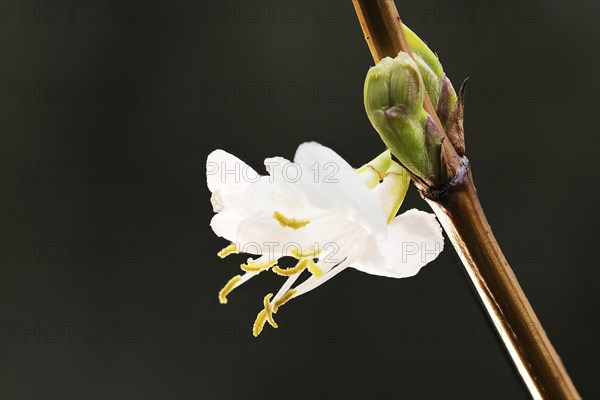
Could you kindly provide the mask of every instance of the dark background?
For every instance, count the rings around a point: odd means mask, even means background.
[[[122,1],[45,2],[1,1],[1,321],[1,398],[83,399],[292,398],[523,398],[529,397],[489,323],[454,250],[450,248],[412,279],[392,280],[348,270],[323,287],[288,305],[277,315],[280,330],[267,329],[255,340],[250,329],[265,293],[276,290],[283,281],[266,273],[233,293],[227,306],[218,305],[217,291],[235,273],[241,257],[219,260],[214,253],[227,243],[216,237],[208,226],[212,213],[204,176],[206,155],[215,148],[227,149],[259,169],[265,156],[280,155],[291,158],[298,144],[312,139],[332,147],[356,167],[374,156],[384,148],[362,109],[362,86],[367,69],[373,64],[350,1]],[[598,398],[598,253],[599,9],[597,1],[487,2],[406,1],[398,7],[406,22],[437,52],[455,86],[471,76],[466,108],[467,152],[474,166],[475,180],[487,215],[523,287],[583,397]],[[412,189],[403,208],[428,208]]]

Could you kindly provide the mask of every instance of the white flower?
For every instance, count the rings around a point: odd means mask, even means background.
[[[409,179],[404,169],[391,160],[389,152],[385,152],[370,163],[356,170],[332,150],[317,143],[303,143],[298,149],[293,162],[279,157],[265,159],[265,165],[269,175],[262,176],[238,158],[222,150],[213,151],[207,158],[207,183],[212,194],[211,201],[216,214],[210,223],[214,233],[232,242],[218,254],[222,258],[234,253],[247,253],[258,257],[250,258],[241,267],[245,274],[233,277],[219,293],[220,303],[226,303],[228,294],[234,289],[258,274],[269,269],[288,278],[276,295],[268,294],[264,299],[264,309],[258,314],[253,331],[257,337],[266,322],[277,328],[273,315],[282,304],[319,286],[346,268],[351,267],[370,274],[396,278],[412,277],[426,264],[437,257],[443,247],[443,235],[434,215],[413,209],[398,216],[396,214],[408,187]],[[284,268],[278,265],[279,259],[287,256],[295,258],[297,262],[294,267]],[[291,288],[305,269],[312,274],[303,283]]]

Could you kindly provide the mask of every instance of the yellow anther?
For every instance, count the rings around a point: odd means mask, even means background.
[[[277,313],[278,309],[283,305],[293,298],[296,292],[296,290],[292,289],[290,289],[280,298],[273,303],[273,313]]]
[[[257,337],[262,331],[264,327],[266,321],[267,315],[266,317],[266,312],[263,308],[258,314],[253,326],[253,333],[254,337]]]
[[[274,328],[278,328],[277,324],[274,320],[272,315],[274,311],[271,305],[270,300],[274,294],[270,293],[265,296],[263,301],[264,309],[259,312],[253,326],[253,334],[256,338],[262,331],[266,322],[268,322]]]
[[[291,228],[295,230],[299,229],[304,227],[311,222],[307,220],[299,220],[295,218],[289,218],[277,211],[274,211],[273,218],[278,221],[281,226]]]
[[[305,269],[307,268],[309,259],[301,259],[296,265],[296,266],[290,268],[284,269],[277,266],[273,268],[273,272],[277,273],[278,275],[285,276],[291,276],[300,273]]]
[[[307,267],[310,273],[315,276],[321,276],[323,273],[322,269],[311,259],[308,259]]]
[[[221,304],[227,304],[227,296],[236,286],[241,279],[241,275],[236,275],[228,281],[224,287],[219,291],[218,297]]]
[[[264,297],[263,303],[264,305],[264,310],[266,313],[266,318],[270,325],[274,328],[278,328],[277,324],[274,320],[272,314],[273,314],[273,310],[270,301],[273,295],[271,292]]]
[[[261,261],[253,260],[252,258],[248,258],[247,263],[242,264],[240,265],[241,269],[247,272],[252,272],[257,273],[270,268],[277,265],[277,260],[273,261]]]
[[[290,249],[290,252],[291,256],[297,259],[310,258],[316,258],[321,252],[320,248],[311,252],[309,251],[305,252],[294,247]]]
[[[217,255],[222,259],[226,257],[231,254],[236,254],[238,253],[238,249],[236,243],[232,243],[220,251],[219,251]]]

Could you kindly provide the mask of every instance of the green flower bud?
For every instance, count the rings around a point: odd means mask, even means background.
[[[423,95],[425,87],[418,65],[405,53],[401,52],[396,58],[385,58],[369,70],[365,83],[365,107],[370,121],[380,135],[385,144],[391,151],[409,171],[423,179],[427,179],[438,173],[439,167],[441,138],[439,134],[435,135],[427,135],[426,129],[429,116],[423,107]]]
[[[406,36],[423,79],[428,94],[437,112],[440,119],[445,127],[447,118],[457,104],[457,95],[450,81],[444,73],[442,65],[433,51],[411,30],[407,26],[403,25]]]
[[[450,117],[457,104],[458,98],[456,93],[450,81],[444,73],[443,79],[441,84],[440,95],[436,108],[436,112],[442,124],[447,131],[448,128],[448,120]]]
[[[444,174],[440,169],[442,141],[447,138],[459,157],[464,155],[465,147],[462,121],[464,84],[458,96],[437,57],[417,35],[404,25],[405,33],[413,54],[414,59],[402,51],[396,58],[385,58],[368,72],[365,84],[365,106],[369,119],[395,157],[412,173],[428,184],[434,186],[444,179]],[[423,107],[425,90],[430,98],[443,129],[439,129]]]
[[[438,104],[443,77],[443,68],[437,57],[421,39],[412,31],[407,26],[403,25],[407,40],[412,50],[416,62],[423,79],[425,86],[433,105]]]
[[[384,58],[374,67],[370,69],[369,74],[370,86],[365,84],[365,101],[368,101],[370,108],[389,108],[389,104],[401,106],[408,111],[413,111],[422,108],[423,98],[423,94],[422,90],[423,82],[418,69],[410,57],[405,53],[400,53],[397,57],[393,59],[389,57]],[[379,90],[382,86],[386,87],[389,90]]]
[[[422,60],[423,64],[433,75],[438,82],[441,82],[443,74],[443,68],[437,57],[421,39],[411,30],[405,25],[403,25],[404,31],[409,44],[414,55]],[[421,70],[422,65],[419,65]]]

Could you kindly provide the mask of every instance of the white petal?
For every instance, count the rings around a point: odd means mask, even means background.
[[[253,169],[240,159],[222,150],[215,150],[207,157],[207,184],[212,193],[211,200],[214,212],[233,211],[244,218],[261,209],[267,199],[272,196],[273,191],[285,193],[286,191],[277,190],[268,183],[273,179],[268,176],[261,176]]]
[[[227,210],[216,214],[213,216],[210,225],[216,235],[224,238],[232,242],[238,242],[238,227],[243,218],[238,213]]]
[[[365,186],[358,174],[345,160],[332,150],[315,142],[310,142],[299,145],[294,160],[302,169],[301,181],[309,201],[313,206],[339,214],[358,224],[370,233],[376,235],[384,235],[386,227],[386,217],[373,193]]]
[[[272,214],[275,210],[282,213],[305,214],[312,208],[308,202],[306,195],[300,185],[287,182],[284,178],[268,176],[263,178],[257,183],[249,185],[244,194],[244,198],[240,205],[245,210],[240,212],[245,215],[251,215],[260,211],[268,211]],[[273,172],[277,174],[280,172]]]
[[[416,275],[422,267],[437,257],[443,249],[444,241],[441,228],[434,215],[430,213],[412,209],[398,216],[390,223],[386,239],[378,242],[377,246],[381,257],[377,257],[373,254],[364,257],[358,262],[352,262],[350,266],[354,268],[370,274],[398,278],[410,277]]]
[[[354,230],[356,226],[350,222],[333,214],[318,213],[301,215],[288,214],[287,216],[300,219],[304,217],[310,221],[306,226],[299,229],[281,226],[273,216],[272,212],[262,211],[254,214],[240,223],[237,236],[237,242],[244,253],[246,248],[254,249],[258,248],[261,254],[275,255],[275,258],[292,255],[294,251],[312,252],[318,249],[329,251],[336,249],[336,238],[345,236],[348,231]],[[310,213],[311,209],[304,210]]]
[[[292,162],[282,157],[271,157],[265,159],[264,162],[265,167],[270,176],[275,177],[282,177],[283,173],[289,168],[288,165]]]
[[[258,181],[259,175],[254,169],[238,158],[222,150],[218,149],[208,155],[206,165],[207,183],[209,190],[213,193],[224,186],[238,186],[239,190],[244,189],[250,183]]]

